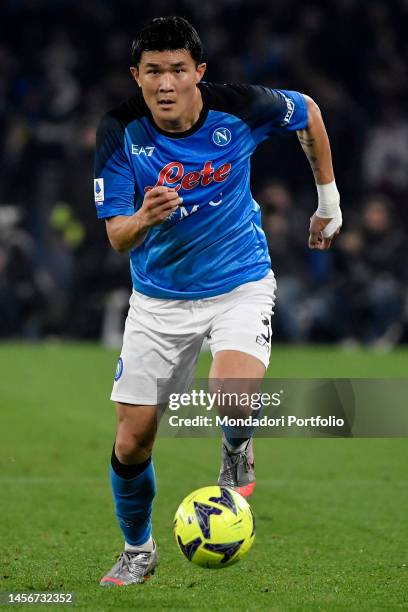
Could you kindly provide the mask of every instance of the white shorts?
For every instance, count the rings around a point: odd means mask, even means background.
[[[134,290],[130,299],[130,307],[126,321],[122,349],[117,368],[111,397],[113,401],[133,404],[154,405],[167,403],[170,393],[181,393],[189,391],[202,343],[207,338],[213,357],[219,350],[237,350],[258,358],[267,368],[269,363],[272,330],[271,321],[275,299],[276,285],[274,276],[271,271],[264,279],[244,284],[225,294],[208,298],[193,300],[174,300],[151,298]]]

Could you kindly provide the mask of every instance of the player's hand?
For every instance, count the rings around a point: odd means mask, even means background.
[[[153,188],[147,192],[144,198],[143,203],[139,211],[139,217],[146,228],[161,224],[176,210],[183,200],[175,189],[163,186],[159,186]]]
[[[324,218],[318,217],[315,212],[310,220],[309,239],[308,246],[312,249],[326,250],[330,248],[333,239],[340,233],[341,225],[336,228],[330,236],[324,236],[323,231],[333,220],[329,218]]]

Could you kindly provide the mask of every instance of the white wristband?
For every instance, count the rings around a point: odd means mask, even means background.
[[[323,238],[330,238],[342,224],[342,215],[340,207],[340,195],[337,189],[335,179],[331,183],[323,185],[316,184],[318,195],[318,207],[315,214],[322,218],[330,218],[331,220],[322,232]]]
[[[318,208],[316,212],[317,216],[324,218],[333,218],[340,209],[340,195],[337,189],[335,179],[330,183],[322,185],[316,184],[318,195]]]

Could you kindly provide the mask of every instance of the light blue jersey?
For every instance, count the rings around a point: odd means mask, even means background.
[[[180,133],[167,133],[156,126],[139,90],[136,96],[104,116],[98,131],[95,170],[95,201],[98,218],[107,218],[119,215],[133,215],[140,207],[147,190],[160,185],[175,188],[183,199],[182,205],[163,223],[150,229],[143,243],[129,252],[133,285],[136,290],[150,297],[173,299],[198,299],[226,293],[239,285],[264,278],[271,267],[265,235],[261,227],[260,208],[250,192],[250,159],[258,144],[266,139],[273,130],[301,130],[307,126],[307,109],[304,96],[296,92],[270,89],[260,86],[199,83],[204,105],[198,121],[190,130]]]

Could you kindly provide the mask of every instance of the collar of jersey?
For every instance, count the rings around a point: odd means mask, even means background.
[[[161,134],[169,138],[176,139],[184,138],[190,136],[196,132],[201,128],[205,121],[207,117],[209,110],[203,99],[203,106],[200,112],[199,118],[193,126],[187,130],[182,132],[170,132],[166,131],[161,128],[155,123],[152,115],[149,110],[149,121],[153,124],[155,129]]]

